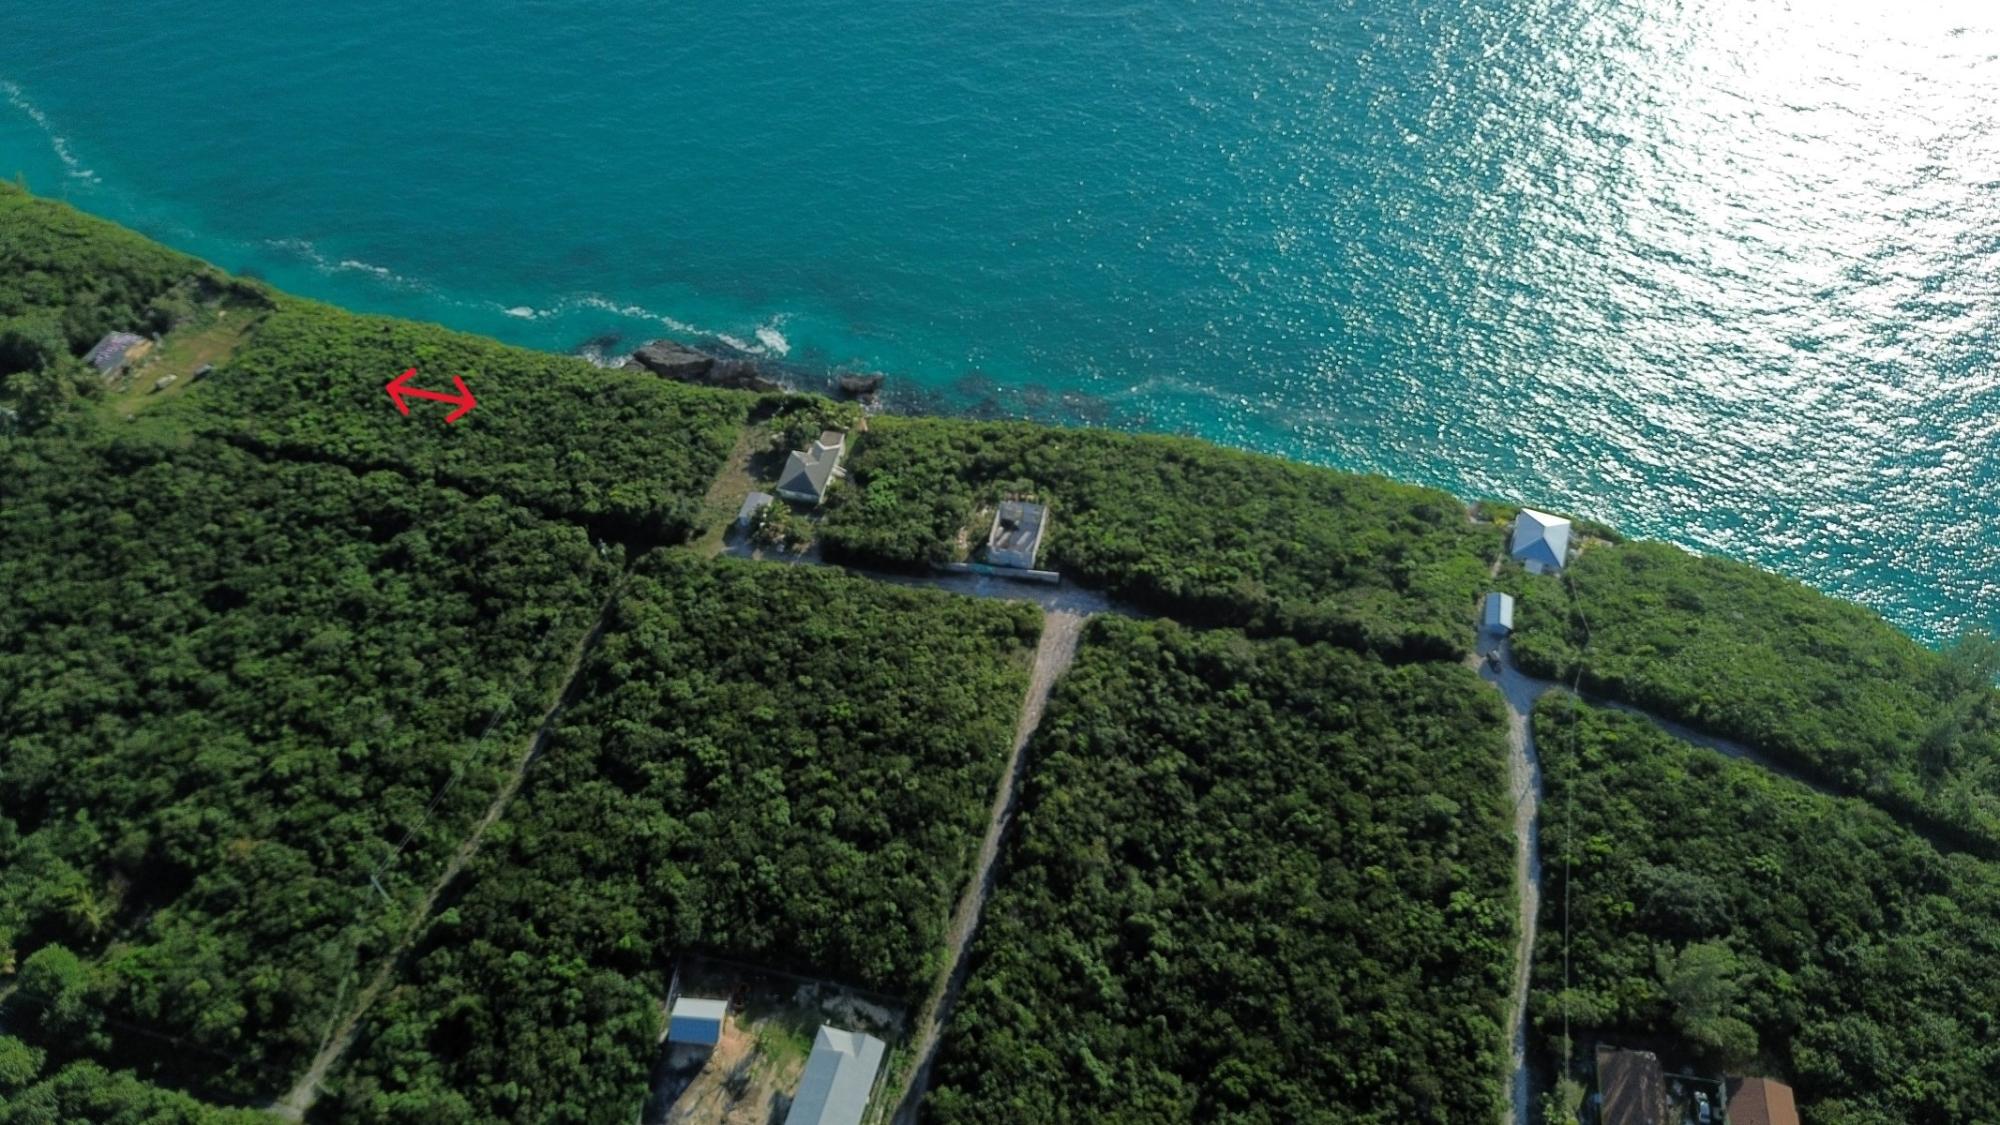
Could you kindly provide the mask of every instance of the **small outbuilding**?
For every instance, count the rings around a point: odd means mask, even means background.
[[[1600,1046],[1596,1050],[1597,1080],[1602,1103],[1599,1118],[1601,1125],[1665,1125],[1667,1118],[1666,1088],[1663,1069],[1657,1055],[1652,1052]]]
[[[85,361],[101,373],[110,373],[122,364],[133,349],[146,341],[143,337],[127,332],[111,332],[102,337],[85,355]]]
[[[688,1044],[712,1046],[719,1044],[728,1010],[727,1000],[680,997],[674,1002],[670,1015],[667,1037],[669,1044]]]
[[[740,508],[735,521],[736,530],[746,533],[754,523],[759,512],[773,502],[774,498],[771,494],[759,491],[753,491],[748,494]]]
[[[1730,1125],[1801,1125],[1792,1088],[1782,1082],[1763,1077],[1742,1078],[1726,1109]]]
[[[1567,519],[1523,507],[1519,512],[1512,531],[1510,551],[1513,558],[1522,562],[1531,573],[1548,573],[1560,570],[1566,563],[1572,522]]]
[[[844,453],[844,432],[828,430],[823,432],[807,450],[791,452],[776,487],[777,495],[796,501],[817,505],[823,501],[831,482],[844,474],[839,463]]]
[[[860,1125],[886,1048],[882,1041],[868,1034],[821,1025],[784,1125]]]
[[[1484,597],[1482,619],[1482,628],[1484,632],[1502,635],[1511,633],[1514,626],[1514,599],[1511,595],[1500,592],[1489,592]]]
[[[1035,567],[1040,545],[1048,524],[1047,508],[1045,504],[1018,500],[1000,502],[987,543],[987,561],[990,565],[1021,569],[1031,569]]]

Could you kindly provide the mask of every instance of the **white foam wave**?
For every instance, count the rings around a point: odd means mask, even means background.
[[[523,319],[536,319],[544,315],[531,307],[527,306],[514,306],[503,310],[507,316]]]
[[[356,259],[349,258],[340,260],[333,268],[343,271],[362,272],[370,274],[385,280],[398,280],[398,276],[392,271],[384,267]]]
[[[778,322],[774,320],[771,324],[760,326],[756,329],[755,336],[762,348],[770,354],[782,357],[788,354],[790,350],[789,340],[777,329]]]
[[[690,335],[700,335],[699,330],[693,326],[670,316],[640,306],[620,303],[612,299],[596,294],[585,294],[564,299],[557,307],[564,312],[577,307],[593,309],[635,319],[651,320],[679,333]]]
[[[296,237],[263,240],[263,245],[303,259],[317,271],[328,274],[347,273],[362,273],[399,288],[428,293],[436,293],[435,287],[424,281],[401,274],[387,267],[355,258],[344,258],[337,261],[328,259],[310,239]]]
[[[71,176],[94,183],[100,182],[100,177],[76,156],[67,137],[57,131],[44,111],[27,97],[19,85],[9,80],[0,80],[0,92],[4,92],[9,103],[24,113],[48,138],[53,149]]]

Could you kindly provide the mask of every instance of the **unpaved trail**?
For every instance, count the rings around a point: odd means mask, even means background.
[[[1505,643],[1482,639],[1478,652],[1469,662],[1483,678],[1500,689],[1507,708],[1510,792],[1514,808],[1513,829],[1516,843],[1515,888],[1520,925],[1507,1018],[1508,1044],[1511,1063],[1509,1083],[1510,1121],[1515,1125],[1530,1123],[1531,1077],[1527,1053],[1527,1006],[1542,889],[1542,869],[1538,837],[1542,778],[1531,718],[1536,701],[1554,685],[1521,675],[1508,658]],[[1497,665],[1484,659],[1489,653],[1500,656]]]
[[[1514,802],[1514,830],[1516,838],[1516,893],[1521,922],[1507,1022],[1512,1065],[1510,1073],[1510,1122],[1526,1125],[1531,1121],[1531,1076],[1527,1058],[1527,1005],[1543,878],[1539,841],[1539,812],[1544,791],[1540,755],[1534,739],[1532,713],[1539,698],[1551,691],[1570,693],[1568,686],[1526,675],[1515,665],[1508,643],[1481,637],[1477,655],[1467,662],[1503,693],[1508,713],[1510,791]],[[1578,694],[1585,702],[1645,719],[1666,734],[1688,744],[1746,762],[1830,796],[1844,795],[1803,776],[1758,750],[1736,742],[1711,736],[1624,703]],[[1485,659],[1489,654],[1499,656],[1497,665]]]
[[[554,696],[513,767],[483,814],[418,903],[402,936],[385,956],[342,1020],[336,1025],[295,1085],[267,1109],[284,1120],[301,1121],[315,1103],[327,1074],[351,1046],[364,1016],[384,991],[397,968],[425,928],[440,897],[471,861],[485,833],[496,823],[522,785],[527,770],[542,753],[588,654],[602,635],[611,607],[625,584],[621,580],[600,607],[592,628],[574,647]]]
[[[955,910],[947,937],[947,966],[917,1016],[911,1047],[915,1063],[892,1120],[898,1125],[914,1125],[918,1118],[918,1108],[925,1094],[942,1031],[971,970],[966,948],[996,881],[998,853],[1015,814],[1025,761],[1025,748],[1040,724],[1052,686],[1073,661],[1086,614],[1072,608],[1048,609],[1034,661],[1029,688],[1022,705],[1010,757],[1003,773],[972,876]]]

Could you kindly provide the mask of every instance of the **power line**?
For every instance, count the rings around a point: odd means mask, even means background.
[[[1562,1064],[1566,1072],[1570,1065],[1573,1046],[1569,1007],[1572,983],[1571,966],[1571,893],[1574,844],[1571,814],[1574,801],[1566,798],[1563,805],[1563,986],[1560,1001],[1565,1057]],[[1574,709],[1580,699],[1580,684],[1584,669],[1584,656],[1589,650],[1592,634],[1577,591],[1573,575],[1565,569],[1563,580],[1569,606],[1584,635],[1575,660],[1570,688],[1572,714],[1567,733],[1572,764],[1577,760],[1577,727]]]

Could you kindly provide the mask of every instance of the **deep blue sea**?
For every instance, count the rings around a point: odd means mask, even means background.
[[[1193,433],[1249,448],[1585,514],[1637,533],[1759,562],[1875,608],[1926,639],[2000,622],[2000,10],[1995,0],[932,0],[518,0],[496,3],[11,0],[0,8],[0,174],[295,292],[567,352],[603,335],[726,338],[801,367],[884,370],[905,405]]]

